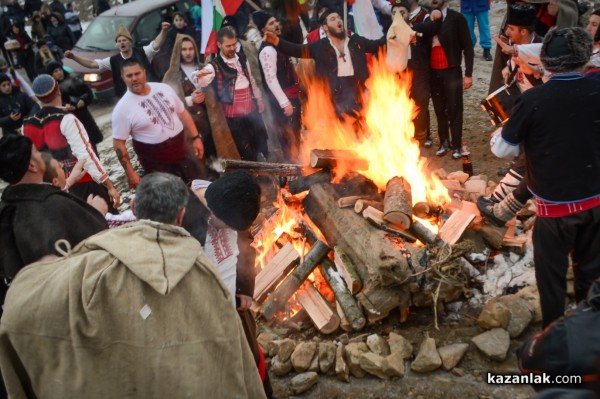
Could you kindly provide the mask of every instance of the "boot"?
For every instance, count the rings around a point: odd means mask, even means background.
[[[490,49],[484,49],[483,54],[483,56],[484,60],[488,61],[492,61],[493,59],[492,55],[491,54]]]
[[[479,197],[477,201],[477,205],[481,215],[497,226],[502,227],[510,220],[515,217],[517,212],[524,207],[524,204],[516,200],[512,192],[511,191],[500,203],[495,203],[487,197]]]

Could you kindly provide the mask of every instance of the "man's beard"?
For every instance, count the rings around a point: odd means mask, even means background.
[[[338,39],[342,40],[346,38],[346,34],[345,30],[342,29],[338,34],[338,32],[330,31],[331,36],[332,36]]]

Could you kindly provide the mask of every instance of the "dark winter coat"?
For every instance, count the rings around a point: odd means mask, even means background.
[[[38,104],[32,100],[29,96],[22,92],[17,87],[13,87],[13,92],[9,95],[0,92],[0,126],[3,130],[3,134],[18,134],[17,128],[18,129],[22,127],[24,118],[40,109],[39,108]],[[16,111],[17,109],[21,114],[20,120],[14,121],[10,118],[11,112]]]
[[[63,105],[71,104],[75,106],[81,100],[85,101],[85,106],[83,108],[79,108],[72,112],[80,121],[85,128],[92,144],[97,144],[101,142],[103,138],[102,132],[101,132],[89,110],[88,107],[93,101],[93,94],[91,90],[84,82],[77,78],[69,76],[65,71],[65,78],[59,84],[62,97]]]
[[[57,13],[64,17],[66,10],[65,6],[59,1],[61,0],[55,0],[51,2],[50,5],[51,8],[54,13]]]
[[[50,23],[46,29],[46,35],[50,36],[51,40],[54,44],[58,46],[64,51],[71,50],[76,42],[75,38],[72,32],[64,22],[60,22],[56,27]]]
[[[460,13],[451,9],[447,9],[447,14],[442,23],[438,36],[441,45],[445,53],[449,65],[453,65],[460,66],[462,62],[462,57],[464,53],[465,69],[465,76],[471,77],[473,72],[474,54],[473,45],[466,20]]]

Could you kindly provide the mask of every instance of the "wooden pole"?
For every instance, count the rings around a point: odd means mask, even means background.
[[[334,262],[339,273],[346,283],[346,285],[350,291],[353,295],[359,292],[362,288],[362,281],[351,260],[342,249],[338,245],[334,249]]]
[[[221,164],[225,173],[236,170],[246,170],[250,173],[256,176],[296,176],[301,174],[303,168],[301,165],[293,164],[248,161],[232,159],[221,159]]]

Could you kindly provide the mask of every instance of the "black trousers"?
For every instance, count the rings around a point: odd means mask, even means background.
[[[416,114],[413,120],[414,126],[414,138],[419,141],[422,142],[431,138],[430,127],[430,122],[429,103],[431,95],[430,73],[428,69],[412,69],[412,82],[410,92],[410,96],[415,103],[416,109]]]
[[[253,161],[257,160],[258,153],[262,153],[266,160],[268,156],[267,133],[261,116],[256,110],[241,117],[231,118],[227,118],[228,125],[239,153],[242,160]]]
[[[463,82],[462,71],[460,67],[455,67],[446,69],[431,69],[431,95],[438,125],[438,135],[441,146],[448,145],[454,149],[460,149],[462,140],[463,114]]]
[[[301,135],[300,131],[301,125],[301,116],[300,112],[301,108],[300,100],[291,98],[289,100],[294,108],[292,116],[286,116],[283,111],[278,102],[272,95],[269,95],[270,103],[274,121],[275,129],[277,130],[277,134],[283,153],[286,162],[296,162],[298,157],[301,141]]]
[[[566,289],[566,276],[569,263],[568,258],[571,253],[575,282],[575,298],[577,302],[585,299],[588,290],[592,282],[600,277],[600,206],[569,216],[555,218],[537,217],[533,232],[534,257],[536,278],[540,299],[544,328],[563,315],[565,309]]]

